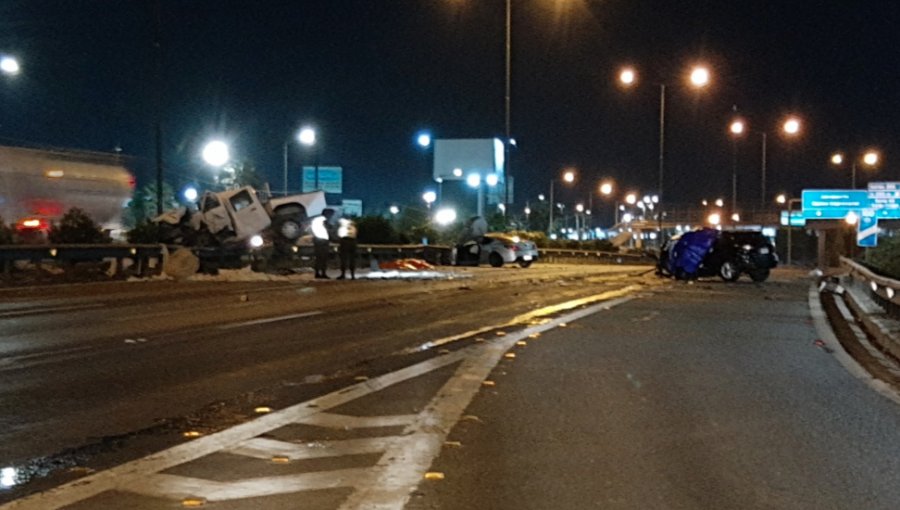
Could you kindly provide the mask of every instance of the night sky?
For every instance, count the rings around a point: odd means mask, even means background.
[[[413,144],[416,132],[428,128],[436,138],[478,138],[504,135],[504,0],[159,0],[0,0],[0,51],[20,58],[22,74],[0,79],[0,143],[33,144],[106,151],[121,147],[142,184],[152,182],[155,174],[154,121],[161,114],[166,181],[179,186],[208,178],[209,172],[198,156],[203,143],[214,136],[230,140],[235,157],[252,161],[279,191],[282,185],[282,148],[305,123],[318,127],[320,163],[345,167],[345,198],[360,198],[370,212],[392,202],[416,202],[430,183],[430,156]],[[732,143],[726,130],[735,105],[752,130],[736,144],[740,202],[745,208],[759,205],[761,132],[768,132],[768,195],[818,187],[850,187],[849,169],[833,168],[827,160],[835,148],[856,153],[869,146],[880,148],[883,160],[878,171],[859,170],[858,180],[900,180],[900,44],[900,6],[894,2],[512,0],[512,133],[519,145],[512,155],[517,210],[544,192],[563,167],[574,166],[580,173],[575,189],[558,192],[561,201],[582,200],[602,177],[614,177],[620,190],[655,191],[658,175],[659,83],[667,84],[665,197],[672,203],[698,204],[702,198],[731,197]],[[701,93],[684,85],[690,64],[708,63],[714,83]],[[299,164],[312,164],[313,155],[290,141],[291,189],[299,189]],[[779,136],[779,121],[793,111],[805,121],[801,137],[788,141]],[[615,82],[620,65],[636,65],[642,80],[635,89],[623,90]],[[162,87],[155,78],[156,3],[160,8]]]

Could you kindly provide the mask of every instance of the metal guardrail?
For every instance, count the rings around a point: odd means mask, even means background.
[[[900,281],[879,275],[863,265],[845,257],[840,257],[841,266],[846,269],[854,284],[864,288],[869,296],[892,318],[900,320]]]
[[[3,276],[8,278],[15,262],[23,261],[33,263],[39,268],[43,264],[50,262],[61,263],[74,263],[88,261],[100,261],[106,259],[113,259],[117,261],[116,267],[117,272],[121,272],[123,267],[122,261],[127,259],[133,262],[134,269],[133,273],[143,276],[150,274],[153,269],[161,266],[162,245],[119,245],[115,244],[99,245],[66,244],[64,245],[0,245],[0,264]]]
[[[642,254],[632,254],[612,252],[607,252],[595,250],[584,250],[549,248],[539,249],[539,255],[538,262],[565,263],[589,263],[612,264],[645,265],[653,265],[657,262],[653,257]]]
[[[164,253],[163,245],[137,244],[133,245],[115,244],[94,245],[68,244],[64,245],[0,245],[0,277],[9,278],[16,262],[29,262],[39,269],[44,265],[63,267],[81,262],[116,260],[114,278],[130,274],[145,277],[161,272]],[[419,258],[436,265],[450,265],[452,261],[452,247],[440,245],[359,245],[357,250],[360,266],[369,266],[374,262],[404,258]],[[545,248],[539,250],[540,255],[536,262],[596,264],[651,264],[655,262],[650,256],[586,250]],[[299,246],[293,257],[299,261],[310,260],[313,256],[312,246]],[[223,252],[217,256],[215,251],[197,249],[196,253],[205,260],[224,259],[229,255]],[[338,245],[332,245],[332,251],[336,253]],[[178,247],[170,247],[171,252]],[[131,264],[124,264],[126,260]]]

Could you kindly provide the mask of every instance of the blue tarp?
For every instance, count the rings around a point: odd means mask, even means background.
[[[718,231],[714,229],[705,228],[703,229],[694,231],[683,234],[673,248],[669,256],[669,263],[673,274],[677,276],[681,274],[688,276],[696,274],[704,258],[718,238]]]

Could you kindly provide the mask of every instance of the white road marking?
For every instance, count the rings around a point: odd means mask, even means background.
[[[223,482],[164,474],[147,475],[142,482],[128,487],[129,492],[155,497],[163,497],[171,499],[181,499],[189,497],[201,497],[210,502],[259,497],[313,490],[347,487],[352,487],[355,483],[372,476],[371,470],[363,467],[350,469],[258,478],[229,482]]]
[[[213,501],[279,494],[334,487],[353,487],[357,489],[343,505],[341,510],[370,509],[401,509],[431,463],[440,451],[446,436],[480,388],[481,384],[506,351],[513,347],[517,341],[635,299],[621,289],[597,295],[595,300],[610,299],[511,334],[424,361],[233,427],[28,497],[0,506],[0,510],[55,510],[112,490],[173,498],[200,497]],[[315,415],[394,385],[461,361],[461,365],[428,405],[393,443],[389,441],[377,466],[275,477],[257,478],[232,482],[218,482],[159,473],[168,469],[217,452],[233,449],[260,435],[289,424],[304,423]]]
[[[317,441],[301,444],[258,437],[243,442],[233,448],[226,450],[228,453],[261,459],[270,459],[275,456],[282,455],[292,460],[300,460],[376,453],[383,452],[398,438],[394,436],[367,438],[332,441]]]
[[[367,416],[363,417],[326,413],[322,412],[308,417],[299,422],[304,424],[337,429],[352,429],[403,426],[407,426],[416,420],[417,415],[377,416]]]
[[[218,326],[218,329],[225,330],[249,326],[283,321],[314,316],[321,315],[323,311],[310,311],[312,312],[307,312],[275,317],[266,318],[246,321]]]

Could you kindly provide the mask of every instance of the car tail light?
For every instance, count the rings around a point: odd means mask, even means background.
[[[17,230],[21,231],[30,230],[47,230],[49,226],[46,221],[38,218],[24,218],[18,221],[16,226]]]
[[[516,251],[520,248],[516,245],[506,245],[506,248],[512,251]]]

